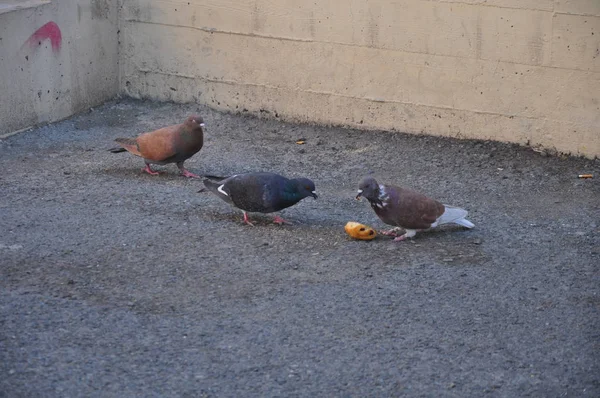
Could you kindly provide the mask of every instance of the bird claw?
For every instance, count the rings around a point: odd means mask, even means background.
[[[285,225],[283,224],[289,225],[293,225],[292,223],[278,216],[275,216],[273,222],[274,223],[280,225]]]
[[[248,225],[253,227],[255,226],[249,219],[247,213],[244,212],[244,217],[243,222]]]
[[[182,169],[181,176],[189,178],[201,178],[201,176],[195,174],[190,172],[187,170],[183,170]]]
[[[409,238],[413,238],[416,234],[418,231],[422,231],[423,230],[418,230],[406,229],[404,234],[395,238],[394,241],[403,241]]]
[[[149,165],[145,165],[147,166],[141,170],[151,175],[155,176],[161,174],[157,171],[153,171],[150,167]]]
[[[398,236],[398,231],[401,229],[397,228],[393,228],[393,229],[382,231],[380,231],[380,234],[386,236],[391,236],[395,237]]]

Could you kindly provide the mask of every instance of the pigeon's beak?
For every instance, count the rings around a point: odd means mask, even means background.
[[[315,191],[311,191],[311,193],[312,197],[316,200],[318,197]]]
[[[358,191],[358,193],[355,199],[358,200],[360,200],[361,196],[362,196],[363,192],[360,188]]]

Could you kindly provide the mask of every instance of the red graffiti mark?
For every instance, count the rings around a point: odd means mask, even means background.
[[[42,41],[46,39],[50,39],[51,45],[54,52],[59,51],[61,46],[62,40],[62,36],[61,31],[57,24],[51,21],[47,23],[34,32],[25,43],[32,47],[40,45]]]

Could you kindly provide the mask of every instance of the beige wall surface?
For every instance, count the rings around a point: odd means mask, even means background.
[[[0,114],[0,135],[41,123],[59,120],[111,98],[119,93],[118,66],[118,33],[117,2],[112,0],[30,0],[24,3],[14,0],[15,8],[9,1],[3,0],[0,9]]]
[[[557,149],[562,152],[589,156],[600,155],[600,0],[334,0],[330,1],[264,0],[121,0],[120,25],[122,37],[120,75],[122,92],[137,97],[178,101],[195,101],[226,110],[245,110],[293,120],[468,138],[492,139]]]

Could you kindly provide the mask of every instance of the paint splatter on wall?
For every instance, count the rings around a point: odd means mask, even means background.
[[[31,47],[39,46],[44,40],[48,39],[50,40],[53,51],[56,52],[60,51],[61,43],[62,45],[62,37],[61,30],[55,22],[52,21],[47,23],[34,32],[25,43]]]

